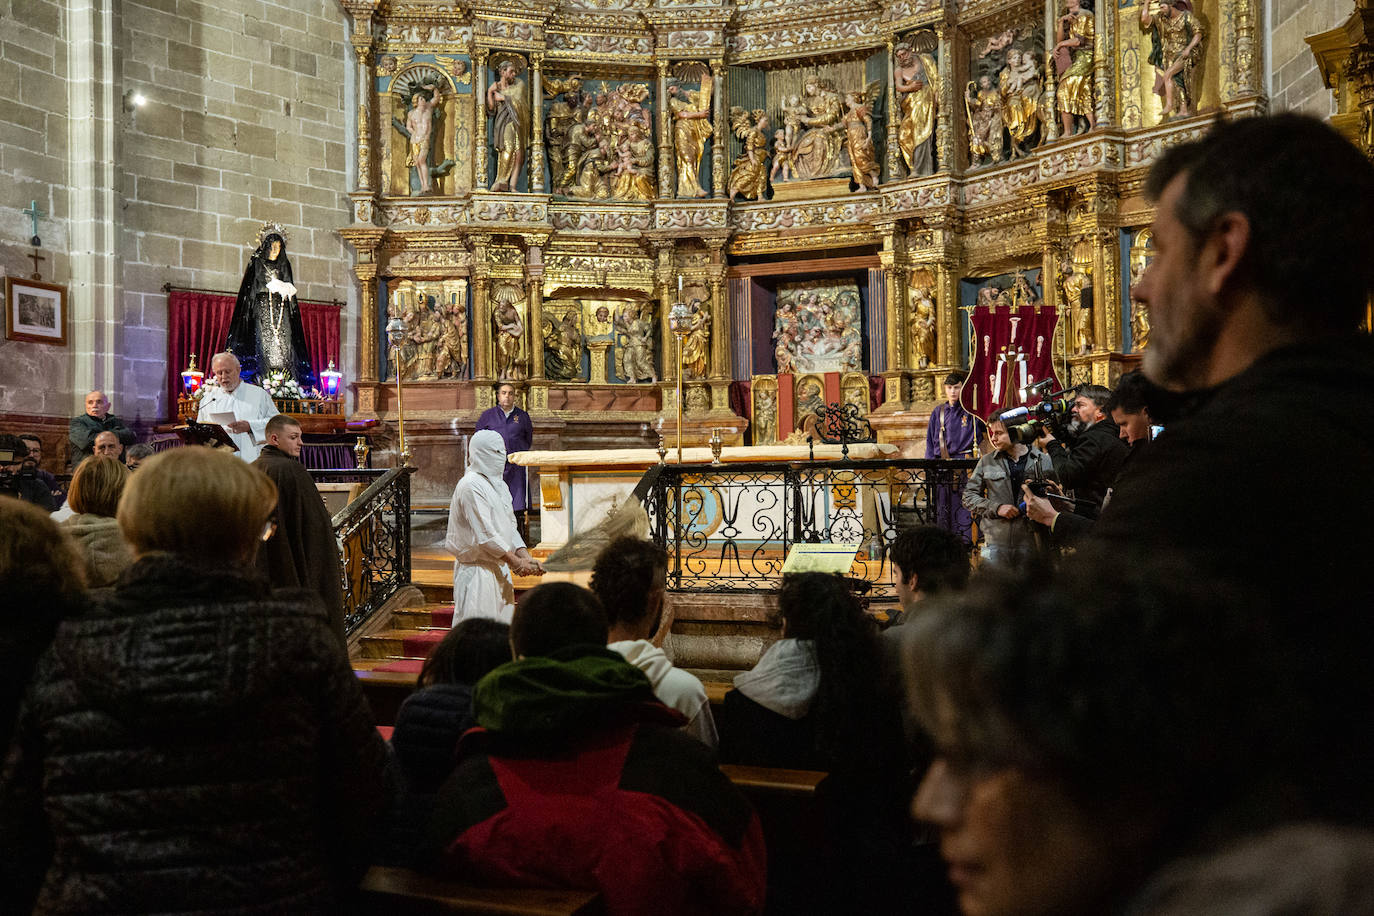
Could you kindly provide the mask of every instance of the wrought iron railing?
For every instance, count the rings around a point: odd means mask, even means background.
[[[364,491],[333,517],[332,522],[341,555],[346,632],[351,632],[366,621],[400,589],[411,582],[410,527],[410,477],[415,469],[404,467],[381,470],[340,470],[314,474],[317,480],[363,480],[374,478]]]
[[[746,592],[776,588],[787,553],[795,543],[843,543],[860,545],[851,575],[871,581],[873,598],[893,597],[895,593],[886,547],[903,527],[927,523],[958,531],[961,493],[975,460],[894,459],[890,460],[729,464],[724,466],[662,464],[649,469],[636,492],[649,514],[651,537],[668,551],[668,585],[673,591]]]

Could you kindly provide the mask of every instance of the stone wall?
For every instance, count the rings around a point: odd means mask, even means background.
[[[352,218],[346,195],[350,160],[345,88],[352,59],[345,17],[335,0],[135,0],[64,3],[53,0],[0,0],[0,82],[8,96],[0,111],[0,185],[12,190],[0,202],[0,271],[27,277],[29,219],[19,212],[32,198],[48,216],[40,222],[45,278],[71,286],[72,342],[67,348],[0,340],[0,413],[70,416],[89,386],[106,387],[119,415],[148,424],[167,416],[165,362],[167,310],[163,284],[236,292],[257,230],[265,219],[281,222],[289,233],[288,248],[301,298],[353,300],[349,253],[334,230]],[[130,111],[123,101],[133,91],[148,97],[144,107]],[[346,375],[353,356],[346,314],[343,354]]]
[[[1273,111],[1294,110],[1325,118],[1336,112],[1332,92],[1324,87],[1313,56],[1305,38],[1342,25],[1354,10],[1352,0],[1269,0],[1268,25],[1272,32],[1270,71],[1271,75],[1271,106]]]
[[[69,275],[65,226],[67,210],[67,40],[63,4],[49,0],[0,0],[0,85],[4,87],[5,103],[0,106],[0,185],[6,192],[0,199],[0,275],[27,279],[34,270],[29,239],[33,233],[29,216],[21,212],[33,201],[45,215],[38,224],[45,260],[39,264],[44,279]],[[60,416],[70,410],[69,350],[52,345],[0,339],[0,412]]]

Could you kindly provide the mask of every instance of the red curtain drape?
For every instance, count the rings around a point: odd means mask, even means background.
[[[176,290],[168,294],[168,414],[174,414],[176,401],[182,391],[181,372],[188,364],[190,354],[196,354],[198,366],[208,375],[210,357],[224,348],[236,299],[235,295]],[[330,359],[339,364],[341,307],[335,304],[300,301],[300,308],[306,346],[317,374],[327,366]]]

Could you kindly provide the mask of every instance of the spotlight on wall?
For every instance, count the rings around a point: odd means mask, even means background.
[[[123,108],[127,111],[132,112],[146,104],[147,98],[142,93],[135,90],[128,90],[123,97]]]

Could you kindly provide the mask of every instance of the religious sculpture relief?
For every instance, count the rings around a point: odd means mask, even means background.
[[[964,98],[968,124],[970,161],[973,166],[993,164],[1026,156],[1043,138],[1043,126],[1046,115],[1038,49],[1043,41],[1038,27],[1017,30],[1008,29],[978,44],[973,69],[974,79],[967,84]]]
[[[777,379],[770,376],[755,376],[751,388],[752,401],[751,420],[752,444],[757,445],[775,444],[778,440],[777,415]]]
[[[709,304],[700,298],[691,298],[689,307],[691,315],[687,333],[682,343],[682,361],[685,379],[702,379],[708,376],[711,329],[712,321]]]
[[[1079,257],[1065,255],[1060,262],[1057,281],[1064,306],[1072,316],[1073,338],[1073,352],[1081,355],[1092,352],[1095,346],[1095,334],[1093,324],[1093,288],[1090,263],[1091,249],[1084,251],[1081,245]]]
[[[731,128],[737,138],[743,142],[745,148],[733,165],[727,185],[729,199],[734,200],[738,195],[750,200],[759,200],[766,190],[768,179],[768,138],[769,118],[764,110],[756,109],[751,111],[734,105],[730,110]]]
[[[840,94],[829,79],[813,75],[806,77],[803,95],[788,97],[783,107],[785,149],[780,153],[775,147],[775,163],[779,158],[785,163],[784,170],[791,177],[784,177],[782,181],[837,177],[849,174],[851,170],[844,127],[841,123],[845,110]]]
[[[1130,249],[1130,273],[1127,299],[1132,346],[1133,352],[1142,352],[1148,347],[1151,329],[1150,317],[1148,307],[1145,303],[1136,300],[1129,294],[1140,280],[1152,258],[1152,230],[1147,228],[1138,233]]]
[[[929,268],[917,268],[911,272],[909,282],[911,356],[917,367],[924,369],[936,362],[936,304],[935,279]]]
[[[1065,13],[1057,19],[1053,55],[1057,76],[1057,106],[1062,125],[1062,136],[1069,136],[1096,127],[1096,119],[1093,80],[1095,23],[1091,0],[1067,0]]]
[[[525,324],[523,315],[524,293],[517,284],[503,283],[494,286],[491,293],[492,309],[491,319],[492,323],[495,374],[498,379],[516,381],[525,379],[528,374],[528,361],[525,348]]]
[[[710,121],[713,84],[709,67],[699,62],[691,62],[678,68],[677,79],[668,86],[669,106],[673,119],[673,136],[677,179],[676,196],[680,198],[702,198],[710,195],[700,184],[701,166],[706,142],[712,136],[713,128]],[[693,81],[699,87],[694,90],[688,88]]]
[[[898,144],[908,177],[931,174],[935,169],[934,137],[939,95],[939,77],[935,60],[929,51],[935,48],[937,40],[933,32],[925,30],[896,45],[895,52],[894,80],[900,106]]]
[[[862,367],[862,339],[857,285],[849,281],[816,281],[784,284],[779,287],[774,332],[775,358],[778,373],[795,372],[859,371]]]
[[[569,305],[560,307],[545,302],[542,335],[545,373],[548,378],[561,381],[584,380],[582,363],[583,339],[580,304],[575,301]]]
[[[554,193],[571,198],[589,200],[650,200],[656,196],[654,146],[650,131],[651,117],[644,104],[650,93],[647,83],[624,83],[611,87],[604,80],[595,94],[585,90],[579,75],[564,78],[551,78],[544,94],[554,99],[546,119]]]
[[[493,119],[489,136],[497,161],[491,191],[514,191],[524,161],[529,141],[530,98],[527,83],[521,76],[525,68],[524,58],[514,54],[496,56],[494,62],[496,78],[487,89],[485,103],[487,112]]]
[[[394,157],[404,163],[404,171],[393,170],[392,194],[416,196],[453,193],[454,189],[446,180],[455,169],[456,108],[449,78],[438,70],[427,65],[418,65],[401,74],[391,82],[392,127],[406,145],[404,157]]]
[[[1140,3],[1140,28],[1150,34],[1152,46],[1149,61],[1154,66],[1155,78],[1153,91],[1162,101],[1162,120],[1175,115],[1185,118],[1194,112],[1197,87],[1197,74],[1204,50],[1205,33],[1202,24],[1194,15],[1192,0],[1148,0]]]
[[[710,398],[709,389],[703,385],[694,385],[687,389],[684,399],[684,409],[687,414],[700,414],[710,412]]]
[[[387,312],[388,322],[398,317],[405,322],[406,334],[399,350],[400,373],[403,379],[410,381],[464,378],[468,364],[467,281],[463,279],[425,282],[400,279],[392,286]]]
[[[851,163],[852,179],[860,191],[874,190],[878,187],[881,168],[878,162],[873,133],[873,103],[881,93],[882,81],[874,81],[862,92],[847,92],[844,97],[845,111],[841,121],[845,135],[845,146]]]
[[[847,373],[843,378],[841,384],[841,403],[855,406],[860,415],[865,416],[869,413],[870,402],[869,383],[868,377],[862,373]]]
[[[655,383],[659,380],[654,361],[654,307],[651,302],[626,304],[618,309],[613,319],[615,334],[615,372],[618,377],[632,384],[644,381]]]

